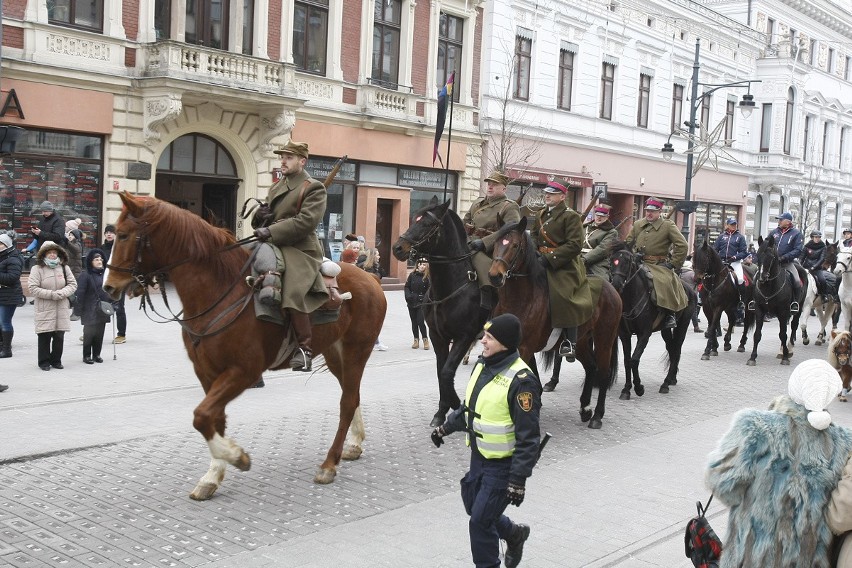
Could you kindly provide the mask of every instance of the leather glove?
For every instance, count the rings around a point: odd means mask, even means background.
[[[442,438],[446,435],[442,426],[438,426],[440,427],[435,428],[431,434],[431,439],[435,446],[439,448],[444,442]]]
[[[675,269],[674,268],[671,262],[665,262],[664,261],[663,266],[671,270]]]
[[[254,230],[254,236],[259,240],[264,242],[271,239],[271,232],[269,228],[265,227],[262,227]]]
[[[510,482],[507,488],[507,497],[510,504],[516,506],[520,506],[524,500],[525,494],[525,488],[523,483],[520,484],[516,483]]]
[[[537,258],[538,262],[543,268],[548,269],[550,268],[550,265],[547,259],[543,256],[538,256]]]
[[[258,207],[255,213],[254,219],[258,225],[263,225],[268,224],[268,221],[272,219],[273,215],[269,204],[263,204]]]
[[[477,239],[470,242],[468,246],[471,251],[478,252],[483,252],[485,249],[485,245],[481,239]]]

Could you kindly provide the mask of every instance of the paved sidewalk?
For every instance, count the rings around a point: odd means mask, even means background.
[[[192,411],[203,395],[183,349],[178,325],[150,323],[129,301],[128,343],[104,348],[104,364],[83,365],[78,324],[66,338],[65,370],[41,372],[36,365],[31,305],[16,312],[15,357],[0,361],[0,382],[12,385],[0,398],[0,534],[0,566],[94,565],[251,567],[454,567],[470,565],[467,522],[458,493],[458,481],[466,470],[468,455],[462,435],[452,436],[440,450],[430,444],[428,423],[437,400],[433,351],[411,350],[410,326],[401,292],[388,292],[389,313],[380,339],[391,349],[374,353],[363,382],[362,405],[368,435],[360,461],[342,464],[334,484],[318,487],[311,480],[335,432],[339,388],[330,374],[266,373],[267,388],[250,390],[229,406],[229,434],[253,456],[249,472],[229,469],[220,491],[207,503],[192,502],[187,495],[208,466],[209,454],[201,436],[192,429]],[[708,499],[702,479],[706,456],[727,427],[734,412],[744,406],[765,407],[773,396],[784,392],[791,367],[781,367],[775,358],[777,324],[767,323],[757,368],[745,367],[746,355],[729,352],[707,362],[699,361],[704,341],[699,334],[688,334],[678,385],[666,396],[656,392],[663,375],[662,340],[655,335],[641,363],[645,397],[618,401],[623,369],[609,397],[603,429],[592,431],[579,421],[580,366],[564,365],[560,387],[544,396],[543,427],[555,435],[530,481],[525,504],[508,512],[513,519],[533,525],[523,567],[691,567],[683,552],[683,528],[695,511],[695,501]],[[830,408],[838,424],[852,425],[852,405],[836,403]],[[722,505],[714,501],[709,517],[722,537],[727,516]],[[798,350],[793,361],[825,356],[826,347],[807,346]],[[463,390],[470,367],[460,367],[455,382]]]

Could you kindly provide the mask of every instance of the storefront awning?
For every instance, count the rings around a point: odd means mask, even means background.
[[[510,168],[507,171],[508,177],[518,183],[531,183],[545,185],[552,179],[557,178],[565,179],[570,185],[582,187],[584,189],[591,189],[593,186],[593,179],[590,175],[568,172],[528,170],[526,169],[522,170]]]

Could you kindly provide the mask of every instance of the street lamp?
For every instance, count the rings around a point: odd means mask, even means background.
[[[696,39],[695,54],[692,81],[692,89],[690,105],[690,118],[688,124],[688,141],[684,200],[677,203],[675,207],[684,214],[684,221],[681,231],[685,239],[689,242],[689,215],[695,212],[698,202],[691,201],[691,186],[694,175],[693,168],[694,155],[692,151],[694,146],[694,137],[696,126],[696,117],[699,107],[704,99],[716,91],[723,88],[749,88],[748,94],[743,95],[739,107],[744,118],[748,119],[755,107],[754,97],[750,92],[750,84],[762,82],[758,80],[746,80],[723,84],[699,84],[699,68],[700,39]],[[668,139],[661,150],[664,161],[671,161],[674,151],[670,138],[675,134],[684,132],[681,128],[670,134]],[[699,86],[712,87],[699,96],[698,92]]]

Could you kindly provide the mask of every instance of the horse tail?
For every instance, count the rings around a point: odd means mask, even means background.
[[[611,347],[609,373],[607,377],[599,373],[599,381],[598,388],[607,390],[611,389],[614,384],[618,374],[619,351],[618,346],[618,337],[617,335]]]
[[[550,370],[555,360],[556,354],[555,350],[551,350],[543,353],[542,359],[543,367],[543,371],[547,372]]]

